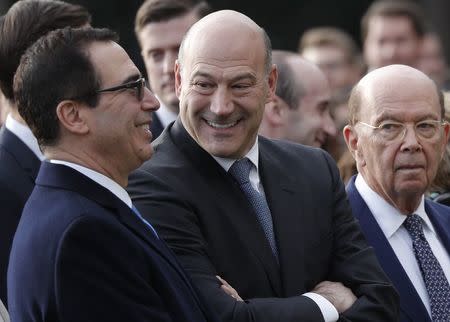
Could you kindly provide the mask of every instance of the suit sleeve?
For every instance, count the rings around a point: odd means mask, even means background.
[[[332,181],[334,196],[333,237],[333,258],[330,266],[329,279],[333,281],[339,281],[351,289],[357,298],[356,302],[346,311],[340,315],[340,321],[399,321],[399,296],[379,264],[374,251],[367,243],[362,233],[357,220],[353,217],[343,184],[339,177],[339,174],[334,162],[328,154],[323,153],[329,168]]]
[[[55,279],[56,299],[60,321],[97,321],[157,321],[168,322],[173,320],[166,314],[167,310],[150,282],[152,280],[148,268],[148,263],[144,263],[145,255],[137,242],[128,234],[124,233],[123,228],[110,222],[86,216],[76,220],[68,227],[59,244],[55,264]]]
[[[270,297],[245,299],[245,302],[238,302],[222,290],[218,281],[215,276],[218,274],[212,262],[207,253],[207,241],[201,230],[196,211],[188,201],[183,199],[162,181],[143,170],[137,170],[130,177],[128,190],[133,200],[134,204],[144,216],[155,225],[159,235],[165,240],[176,254],[183,266],[187,270],[205,303],[219,315],[221,321],[248,322],[252,321],[263,322],[293,322],[324,321],[318,305],[311,299],[301,295],[288,298],[274,298]]]

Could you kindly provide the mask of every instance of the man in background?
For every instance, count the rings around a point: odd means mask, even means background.
[[[0,102],[10,112],[0,132],[0,202],[2,209],[0,216],[0,298],[6,305],[6,275],[11,245],[24,205],[34,187],[35,179],[44,156],[40,150],[36,139],[19,113],[13,93],[13,77],[20,62],[20,58],[27,48],[39,38],[52,30],[67,26],[78,27],[90,24],[90,14],[81,6],[54,0],[23,0],[15,3],[2,18],[0,24],[0,89],[4,97]],[[47,88],[44,81],[42,85],[42,90],[52,90]]]
[[[328,108],[328,104],[330,97],[330,90],[327,79],[322,71],[312,63],[305,60],[295,53],[275,50],[272,55],[273,63],[277,66],[278,76],[276,91],[272,100],[266,104],[262,121],[260,127],[259,134],[274,139],[285,139],[298,143],[318,147],[322,147],[328,136],[336,136],[336,128]]]
[[[135,25],[135,32],[141,48],[141,52],[145,65],[150,87],[157,97],[160,102],[160,109],[153,114],[151,128],[154,140],[160,134],[165,127],[176,119],[179,111],[179,101],[175,93],[174,71],[174,67],[181,41],[191,25],[210,12],[212,10],[205,1],[199,0],[146,0],[139,9],[136,16]]]
[[[398,1],[381,0],[373,3],[362,18],[361,25],[364,59],[369,71],[381,67],[392,64],[402,64],[412,66],[416,66],[421,44],[422,38],[425,32],[424,18],[421,10],[415,2],[402,0]]]
[[[314,63],[324,72],[328,79],[333,94],[343,90],[349,90],[360,78],[363,73],[363,65],[362,56],[355,42],[349,34],[337,28],[331,27],[317,27],[305,31],[300,40],[299,45],[299,52],[302,57]]]
[[[442,95],[433,81],[420,71],[405,65],[392,65],[375,70],[368,74],[357,84],[350,97],[350,124],[343,130],[348,147],[356,161],[359,174],[350,181],[347,189],[353,213],[358,220],[369,244],[373,246],[381,265],[392,281],[400,295],[401,322],[426,321],[450,321],[450,208],[425,199],[424,194],[434,179],[449,136],[449,124],[444,121],[444,109]]]

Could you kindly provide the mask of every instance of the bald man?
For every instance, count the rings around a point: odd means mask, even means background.
[[[353,320],[394,321],[397,313],[397,295],[378,265],[372,250],[368,247],[348,206],[343,185],[333,160],[324,151],[284,141],[276,142],[257,135],[265,106],[274,96],[278,71],[271,61],[270,41],[264,31],[249,18],[237,12],[225,10],[210,14],[193,25],[182,44],[175,68],[176,92],[180,100],[180,117],[173,125],[169,126],[154,143],[155,153],[151,162],[147,162],[130,177],[129,190],[134,203],[141,213],[153,223],[187,270],[209,306],[215,309],[223,321],[289,322]],[[218,279],[218,274],[237,290],[229,296],[220,289],[227,284]]]
[[[356,161],[359,174],[351,180],[347,189],[354,214],[359,220],[363,231],[369,243],[374,247],[381,264],[400,294],[401,312],[401,321],[450,321],[450,208],[425,199],[424,195],[435,175],[449,135],[449,125],[443,120],[444,114],[443,98],[433,81],[420,71],[404,65],[392,65],[372,71],[357,84],[350,97],[350,125],[345,127],[344,134],[348,147]]]
[[[277,66],[278,77],[276,90],[272,100],[266,104],[264,115],[260,128],[259,133],[264,136],[275,139],[284,139],[310,146],[322,147],[328,137],[336,136],[336,127],[329,113],[328,104],[331,94],[329,85],[325,75],[317,66],[303,59],[298,54],[285,51],[275,50],[272,55],[273,63]]]

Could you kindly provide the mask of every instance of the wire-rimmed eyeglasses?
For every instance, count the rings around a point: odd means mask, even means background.
[[[388,141],[403,140],[406,134],[407,124],[399,122],[393,121],[383,121],[380,125],[376,126],[363,122],[359,121],[356,123],[358,123],[371,128],[375,130],[375,135],[379,136],[382,139]],[[413,124],[414,131],[417,137],[424,139],[431,139],[436,136],[443,125],[447,124],[447,122],[440,120],[424,120]]]

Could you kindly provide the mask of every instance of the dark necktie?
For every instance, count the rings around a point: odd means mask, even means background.
[[[438,261],[434,255],[429,244],[425,238],[422,225],[421,219],[418,215],[414,214],[412,215],[408,215],[403,224],[409,233],[412,239],[414,252],[421,271],[430,300],[431,313],[433,322],[450,321],[450,287],[447,279]]]
[[[239,184],[241,189],[246,196],[255,212],[258,220],[261,225],[274,255],[278,262],[278,253],[274,235],[272,217],[266,199],[257,191],[253,188],[249,180],[249,176],[252,165],[251,161],[247,158],[240,159],[242,160],[235,161],[229,170],[229,172]]]
[[[153,233],[158,240],[159,238],[159,237],[156,231],[152,225],[141,215],[137,208],[133,205],[132,206],[132,212],[148,227]]]

